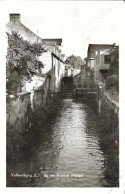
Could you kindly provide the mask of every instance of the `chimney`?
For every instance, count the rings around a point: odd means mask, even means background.
[[[10,22],[20,22],[20,19],[21,15],[19,14],[9,14],[10,18]]]
[[[113,47],[116,48],[117,47],[115,42],[114,44],[113,42]]]

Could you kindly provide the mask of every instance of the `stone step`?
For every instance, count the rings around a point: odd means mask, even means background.
[[[69,86],[68,87],[66,86],[62,87],[65,89],[71,89],[69,88],[73,89],[75,87]]]
[[[73,92],[75,90],[71,89],[63,89],[63,92]]]
[[[69,91],[72,90],[73,92],[74,88],[64,88],[62,89],[67,91],[68,89]]]
[[[71,94],[64,94],[63,97],[66,98],[73,98],[73,95]]]
[[[64,85],[73,85],[75,83],[64,83]]]
[[[65,91],[62,93],[66,94],[70,94],[75,93],[73,91],[67,92],[69,91]]]
[[[72,85],[65,85],[62,87],[75,87]]]

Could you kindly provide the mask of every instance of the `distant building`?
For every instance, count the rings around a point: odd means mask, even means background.
[[[65,64],[65,77],[73,77],[79,74],[81,70],[78,68],[72,68],[74,67],[70,64]]]
[[[50,60],[52,65],[52,80],[53,86],[52,90],[54,91],[58,91],[60,86],[60,82],[61,80],[64,75],[65,71],[65,66],[64,59],[65,55],[63,54],[61,54],[61,50],[59,48],[60,45],[61,47],[62,39],[41,39],[43,40],[43,44],[44,42],[49,48],[52,52],[48,55],[47,56],[48,60]],[[44,59],[44,61],[46,60],[45,57],[46,54],[45,53],[41,56],[42,62]]]
[[[114,43],[113,45],[107,44],[89,44],[87,56],[87,68],[90,67],[90,77],[93,76],[95,82],[103,82],[105,78],[106,74],[107,74],[110,67],[111,59],[111,53],[116,46]]]

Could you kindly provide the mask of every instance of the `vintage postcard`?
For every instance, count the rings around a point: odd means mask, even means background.
[[[4,178],[2,182],[2,189],[6,193],[13,188],[23,188],[26,193],[25,188],[31,189],[32,187],[44,189],[54,188],[53,192],[59,192],[55,189],[69,189],[74,192],[115,194],[124,193],[125,181],[125,161],[124,148],[125,144],[124,121],[125,98],[124,89],[125,82],[124,77],[125,70],[124,66],[125,32],[124,22],[125,18],[125,5],[124,1],[11,1],[1,1],[1,38],[3,42],[3,55],[1,77],[5,77],[5,83],[1,90],[5,95],[7,100],[1,100],[2,107],[6,116],[3,120],[3,134],[4,154],[2,158],[6,158],[2,173]]]

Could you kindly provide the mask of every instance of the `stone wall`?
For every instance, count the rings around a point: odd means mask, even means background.
[[[43,104],[44,102],[43,96],[44,92],[44,90],[42,89],[38,89],[34,91],[33,102],[33,106],[38,106]]]
[[[41,56],[40,55],[39,60],[43,62],[44,66],[43,70],[42,68],[42,73],[45,74],[49,72],[52,68],[52,56],[50,55],[52,55],[50,51],[48,50],[47,52],[43,52]]]
[[[12,154],[16,156],[16,150],[17,152],[20,150],[30,148],[30,145],[34,142],[32,141],[37,141],[37,131],[42,129],[43,126],[48,118],[50,118],[55,115],[58,109],[61,102],[60,93],[53,93],[48,89],[44,89],[44,85],[42,88],[38,89],[35,90],[30,93],[31,92],[25,92],[19,93],[14,96],[10,97],[7,98],[6,107],[7,115],[6,119],[7,127],[6,132],[7,130],[7,159],[9,158],[10,159]]]
[[[7,136],[7,149],[8,147],[11,153],[12,147],[15,147],[15,149],[19,149],[20,146],[21,148],[21,142],[18,141],[18,137],[20,137],[20,135],[25,133],[27,132],[28,116],[28,110],[30,106],[30,93],[28,92],[23,92],[25,93],[20,93],[16,96],[14,96],[11,98],[8,97],[7,99],[6,106],[6,124],[7,130],[6,128]]]
[[[100,141],[100,147],[106,157],[105,158],[105,163],[108,164],[108,170],[105,170],[104,173],[107,180],[107,177],[110,181],[111,179],[113,174],[114,184],[115,182],[114,187],[119,186],[119,108],[117,98],[113,98],[113,96],[111,96],[110,91],[100,91],[99,89],[99,97],[98,101],[99,105],[99,122],[97,121],[95,121],[98,126],[98,133]]]
[[[118,118],[119,116],[119,100],[118,93],[109,91],[103,91],[103,92],[99,90],[99,112],[100,114],[104,114],[104,113],[107,108],[107,112],[108,110],[112,110],[114,113],[115,114],[116,114]]]
[[[33,100],[33,107],[36,106],[40,106],[45,107],[48,103],[49,105],[50,98],[52,97],[51,94],[50,90],[42,88],[43,89],[37,89],[34,91]]]
[[[13,129],[11,130],[20,131],[19,120],[24,121],[21,123],[25,123],[26,121],[26,116],[25,118],[26,114],[28,105],[29,107],[30,101],[30,93],[28,92],[24,92],[26,93],[21,93],[14,97],[7,99],[6,107],[7,115],[7,127],[8,125],[10,129],[11,128]],[[15,128],[14,130],[11,126],[15,126]]]
[[[117,93],[117,98],[113,98],[113,94],[111,97],[110,92],[106,91],[102,92],[100,92],[99,95],[99,107],[98,109],[100,118],[102,121],[102,135],[103,133],[103,132],[107,130],[107,133],[112,140],[113,138],[116,142],[117,144],[119,141],[119,108],[118,99],[118,95]]]

